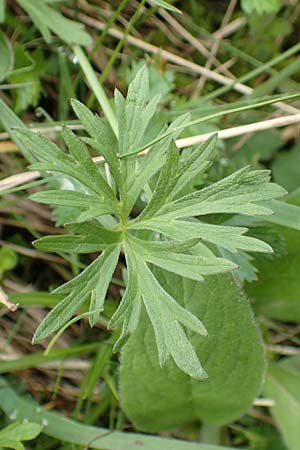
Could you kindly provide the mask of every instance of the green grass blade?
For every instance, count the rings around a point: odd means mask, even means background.
[[[291,94],[278,95],[270,97],[266,99],[252,100],[246,105],[231,108],[226,111],[219,111],[200,118],[196,119],[178,127],[178,131],[184,129],[193,125],[199,124],[213,119],[230,114],[245,111],[251,109],[269,105],[273,104],[280,101],[285,101],[295,99],[300,97],[300,93],[289,93]],[[169,131],[154,139],[142,147],[130,153],[124,154],[119,157],[124,158],[132,155],[137,154],[146,149],[150,147],[171,134],[171,132]],[[172,132],[177,130],[173,129]]]
[[[227,447],[188,442],[180,440],[136,433],[121,432],[117,431],[113,432],[107,429],[84,425],[69,419],[57,413],[45,411],[36,403],[24,399],[16,394],[14,390],[9,387],[4,378],[0,377],[0,407],[8,416],[15,412],[18,422],[26,419],[32,422],[44,425],[43,433],[47,435],[62,441],[84,446],[92,449],[107,450],[138,450],[142,448],[146,450],[234,450],[233,448]]]
[[[73,46],[73,50],[84,73],[102,109],[116,136],[117,136],[117,123],[115,115],[110,105],[107,97],[105,93],[103,88],[99,82],[93,69],[89,61],[81,47],[77,46]]]

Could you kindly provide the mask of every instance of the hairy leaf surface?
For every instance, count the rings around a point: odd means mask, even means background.
[[[191,380],[170,361],[161,369],[158,362],[154,334],[148,318],[144,314],[136,333],[129,339],[123,350],[120,377],[120,386],[123,402],[123,407],[126,413],[139,429],[152,432],[173,428],[181,425],[186,421],[198,418],[211,423],[227,423],[240,417],[250,406],[255,397],[259,392],[265,367],[264,352],[260,336],[247,300],[240,292],[230,275],[209,276],[204,282],[196,282],[158,271],[156,274],[166,290],[179,302],[197,316],[203,318],[208,332],[208,338],[200,338],[196,334],[187,332],[209,378],[204,381]]]
[[[300,253],[300,231],[288,230],[280,227],[280,233],[284,236],[286,245],[286,251],[284,255],[269,259],[264,259],[258,260],[255,264],[259,271],[259,278],[255,281],[246,285],[246,290],[253,302],[255,310],[260,314],[269,318],[282,321],[294,322],[298,323],[300,319],[300,279],[299,275]]]

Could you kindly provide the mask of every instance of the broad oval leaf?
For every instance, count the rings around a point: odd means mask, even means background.
[[[137,330],[129,339],[123,350],[120,374],[120,387],[122,404],[125,412],[138,428],[148,432],[160,431],[182,425],[186,421],[197,418],[212,423],[224,424],[240,417],[250,406],[260,389],[265,366],[264,352],[260,335],[247,300],[229,275],[210,276],[203,282],[197,282],[185,279],[169,274],[167,279],[161,270],[156,272],[164,287],[175,299],[203,321],[208,331],[208,337],[203,338],[195,333],[187,333],[209,377],[207,381],[194,380],[179,370],[171,360],[161,369],[159,365],[153,330],[145,313]]]

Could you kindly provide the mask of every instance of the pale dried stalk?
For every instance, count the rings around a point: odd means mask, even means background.
[[[253,406],[272,407],[276,405],[275,404],[274,400],[265,398],[257,398],[259,399],[255,399],[253,403]]]
[[[277,354],[291,356],[300,354],[300,348],[286,345],[270,345],[272,344],[266,346],[266,348],[267,350]]]
[[[283,127],[288,125],[300,123],[300,113],[291,115],[262,121],[218,131],[218,139],[226,139],[259,131],[262,131],[270,129]],[[36,170],[31,172],[25,172],[14,175],[0,181],[0,192],[20,185],[26,182],[35,180],[40,177],[40,173]],[[198,135],[191,137],[176,140],[176,146],[180,149],[204,142],[209,137],[215,133],[215,132]],[[93,162],[103,162],[103,156],[93,158]],[[139,153],[141,156],[146,154],[147,150]]]
[[[40,172],[36,171],[32,171],[30,172],[25,172],[17,174],[15,174],[4,179],[0,181],[0,192],[8,190],[16,187],[23,184],[27,183],[36,179],[40,177]]]
[[[183,27],[174,17],[165,10],[161,9],[160,8],[159,13],[168,23],[171,26],[188,42],[201,54],[207,58],[209,58],[210,54],[209,50],[202,44],[200,40],[196,38]],[[213,61],[217,67],[222,67],[226,74],[230,76],[230,73],[225,66],[220,63],[216,58],[213,58]]]
[[[214,38],[220,39],[228,36],[232,34],[247,23],[247,19],[245,17],[241,17],[232,21],[225,26],[219,29],[213,33]]]
[[[1,303],[5,306],[11,311],[16,311],[19,305],[14,303],[10,301],[7,295],[4,290],[0,287],[0,303]]]
[[[300,122],[300,113],[291,115],[267,120],[230,128],[218,131],[218,139],[226,139],[254,132],[267,130],[269,129],[278,128]],[[207,138],[214,134],[214,133],[207,133],[187,138],[179,139],[175,142],[178,148],[183,148],[187,147],[204,142]]]
[[[132,44],[134,46],[152,54],[160,55],[169,61],[181,66],[186,67],[201,75],[204,74],[209,78],[223,85],[227,85],[232,83],[232,80],[222,75],[215,73],[214,71],[208,70],[201,66],[191,61],[185,59],[168,51],[155,46],[135,37],[129,35],[126,39],[128,43]],[[77,15],[78,19],[87,25],[99,30],[103,30],[105,26],[104,22],[92,18],[81,13]],[[252,92],[251,88],[247,87],[241,83],[236,83],[234,89],[244,94],[247,94]],[[108,33],[112,36],[118,39],[122,39],[124,36],[124,32],[111,27]],[[73,16],[73,11],[71,11],[67,8],[64,10],[71,16]],[[248,92],[250,88],[251,92]]]
[[[4,153],[13,152],[17,150],[18,150],[18,148],[16,144],[14,142],[10,141],[6,141],[4,142],[0,142],[0,153]]]
[[[231,0],[229,3],[228,7],[222,20],[221,25],[218,31],[219,31],[219,36],[213,44],[209,55],[204,68],[211,69],[213,63],[216,58],[219,48],[222,37],[222,30],[229,22],[236,6],[238,0]],[[198,95],[200,94],[205,84],[207,77],[204,75],[202,75],[198,83],[195,94]]]
[[[73,125],[67,125],[61,126],[63,125],[47,126],[42,127],[44,126],[34,128],[30,128],[30,130],[34,132],[49,133],[49,134],[59,132],[63,130],[64,126],[68,127],[72,130],[81,130],[85,128],[80,124],[75,124]],[[0,141],[4,140],[9,138],[9,134],[6,132],[2,132],[4,133],[0,133]]]

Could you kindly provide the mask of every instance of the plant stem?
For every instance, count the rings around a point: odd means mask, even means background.
[[[219,425],[205,423],[202,425],[201,432],[201,441],[208,444],[216,444],[216,445],[220,443],[220,429],[221,429]]]
[[[77,46],[73,46],[73,50],[84,73],[102,109],[112,129],[116,136],[118,135],[117,123],[115,115],[109,103],[109,101],[102,86],[99,82],[93,69],[89,61],[81,47],[76,45]]]
[[[109,30],[114,24],[117,19],[121,14],[123,10],[127,5],[129,2],[129,0],[122,0],[119,5],[115,12],[108,21],[100,36],[97,40],[92,50],[91,55],[92,56],[94,55],[97,50],[103,43],[105,38],[108,34]]]
[[[131,31],[135,23],[138,18],[143,7],[145,3],[145,0],[141,0],[140,4],[131,18],[125,31],[122,37],[119,41],[112,54],[100,78],[100,83],[104,83],[116,59],[119,55],[122,48],[123,47],[127,37]]]

